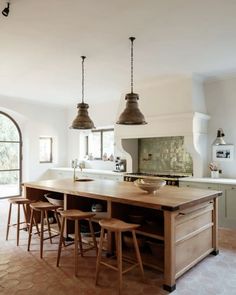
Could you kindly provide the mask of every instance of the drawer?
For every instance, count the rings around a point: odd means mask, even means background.
[[[176,235],[175,237],[175,241],[178,242],[183,239],[185,239],[192,235],[192,236],[205,229],[205,228],[213,225],[212,218],[213,207],[213,203],[211,202],[204,202],[206,203],[199,204],[190,208],[183,210],[180,211],[175,220],[175,231]]]
[[[186,268],[190,268],[192,265],[192,263],[199,259],[200,256],[202,258],[211,252],[213,248],[212,247],[212,227],[209,228],[201,232],[190,239],[185,240],[177,245],[176,246],[176,278],[180,276],[184,271]]]
[[[199,209],[192,213],[189,213],[185,215],[181,215],[177,218],[176,231],[176,238],[175,240],[177,243],[184,239],[185,239],[192,235],[196,234],[201,231],[205,229],[205,228],[213,225],[212,218],[212,213],[213,207],[214,206],[210,205],[203,209]]]

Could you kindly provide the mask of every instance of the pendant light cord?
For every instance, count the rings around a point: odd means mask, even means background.
[[[135,39],[135,37],[131,37],[129,38],[131,42],[131,93],[133,93],[133,43]]]
[[[82,60],[82,103],[84,103],[84,61],[86,57],[87,56],[81,56]]]

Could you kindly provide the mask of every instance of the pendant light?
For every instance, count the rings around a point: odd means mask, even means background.
[[[139,95],[135,93],[133,93],[133,43],[135,39],[135,37],[130,37],[131,45],[131,93],[126,94],[125,101],[126,99],[126,107],[124,111],[121,114],[118,121],[117,120],[117,124],[126,125],[143,125],[148,123],[145,120],[144,116],[139,109],[138,105]]]
[[[83,129],[81,130],[90,129],[94,129],[95,127],[93,122],[90,118],[88,114],[88,110],[89,106],[87,103],[84,103],[84,61],[86,57],[87,56],[81,56],[82,60],[82,102],[77,105],[78,111],[78,113],[72,124],[71,128],[74,129]]]
[[[2,15],[6,17],[8,17],[10,10],[10,2],[7,2],[7,6],[2,10]]]

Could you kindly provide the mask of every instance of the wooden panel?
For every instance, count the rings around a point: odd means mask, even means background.
[[[189,214],[191,216],[186,216],[191,219],[187,219],[185,215],[181,218],[185,220],[186,221],[179,223],[176,227],[176,242],[184,238],[184,237],[189,235],[189,234],[199,230],[206,225],[211,224],[212,226],[212,214],[213,206],[209,206],[209,207],[205,209],[197,210],[200,212],[197,212]],[[182,221],[180,217],[180,221]]]
[[[198,258],[206,253],[209,253],[210,250],[213,249],[212,244],[212,226],[204,231],[198,234],[190,239],[185,240],[177,245],[176,246],[176,275],[189,265],[191,265],[193,261],[198,259]]]

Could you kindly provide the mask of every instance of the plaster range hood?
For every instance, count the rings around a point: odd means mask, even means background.
[[[193,161],[193,175],[196,177],[202,177],[206,172],[207,167],[206,163],[207,159],[207,127],[210,117],[205,112],[205,102],[203,93],[201,80],[190,78],[186,79],[178,79],[161,81],[166,85],[161,85],[160,82],[148,89],[143,89],[143,92],[158,94],[158,89],[161,97],[164,93],[165,100],[164,104],[151,96],[148,97],[148,103],[143,102],[142,108],[147,120],[148,124],[143,126],[115,126],[116,155],[127,158],[127,172],[137,172],[138,168],[138,138],[180,136],[184,136],[184,144],[186,151],[191,154]],[[166,113],[163,112],[163,107],[165,103],[166,107]],[[157,106],[162,106],[162,113],[160,115],[160,110]],[[173,102],[177,103],[176,108],[173,108]],[[167,113],[171,110],[176,109],[176,112]],[[172,107],[168,107],[168,103],[172,105]],[[156,115],[154,106],[156,106]],[[143,93],[142,97],[146,97]],[[156,88],[153,92],[153,87]],[[178,95],[172,95],[176,93]],[[150,116],[147,114],[153,114]]]

